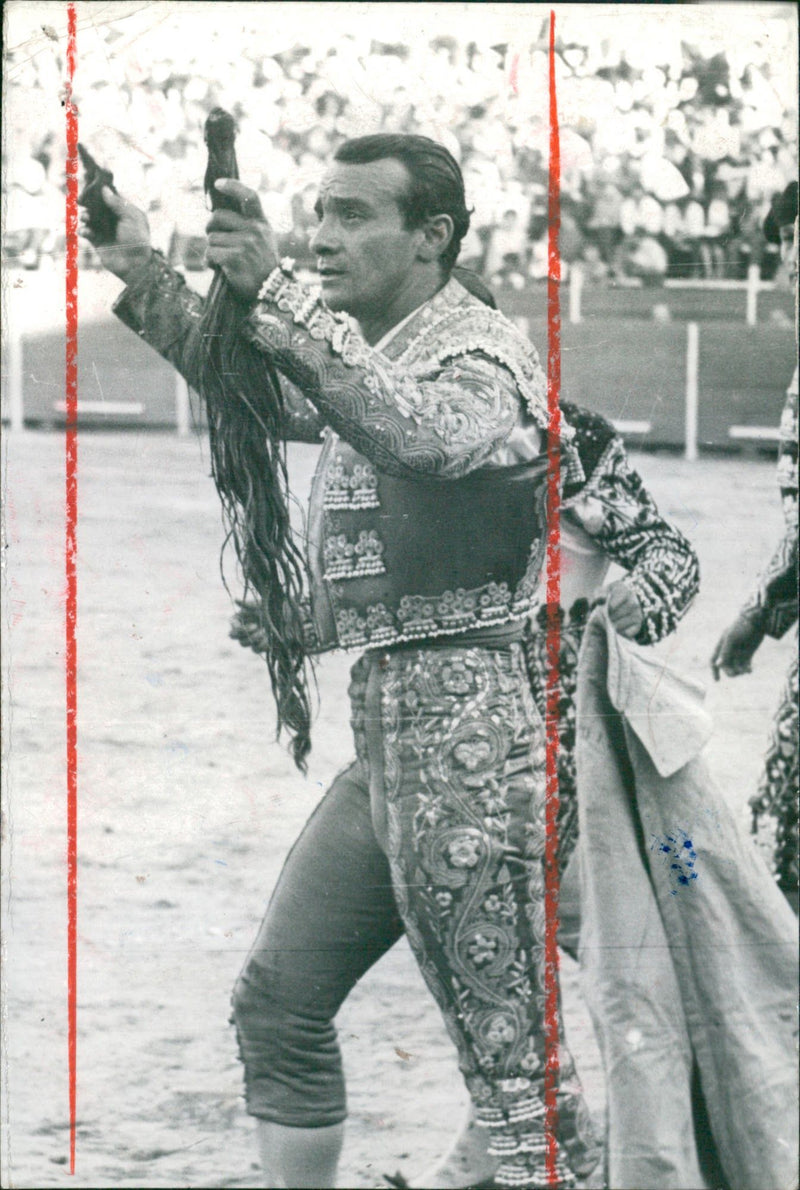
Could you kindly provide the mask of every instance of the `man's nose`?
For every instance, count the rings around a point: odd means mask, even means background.
[[[318,256],[326,256],[335,253],[340,245],[336,234],[330,220],[323,219],[311,236],[310,243],[311,250]]]

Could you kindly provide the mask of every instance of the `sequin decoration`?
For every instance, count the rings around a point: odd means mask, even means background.
[[[386,570],[383,557],[385,547],[376,530],[361,530],[356,541],[351,541],[344,533],[327,536],[324,543],[325,579],[330,580],[354,579],[367,576],[384,574]]]
[[[378,480],[375,468],[367,461],[355,463],[351,469],[347,467],[341,455],[337,454],[328,465],[325,474],[324,506],[326,510],[367,510],[381,507],[377,492]]]

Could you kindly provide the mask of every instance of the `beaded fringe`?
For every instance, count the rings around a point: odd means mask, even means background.
[[[494,1107],[478,1107],[477,1112],[478,1123],[491,1131],[488,1154],[501,1158],[501,1163],[494,1177],[495,1184],[520,1190],[551,1190],[554,1186],[561,1190],[570,1190],[576,1186],[576,1179],[561,1153],[557,1153],[555,1165],[556,1182],[552,1182],[546,1159],[547,1143],[544,1131],[545,1107],[540,1097],[534,1096],[508,1105],[505,1109]]]

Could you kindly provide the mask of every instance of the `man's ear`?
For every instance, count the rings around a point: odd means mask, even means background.
[[[451,242],[454,230],[454,224],[452,218],[445,213],[428,217],[422,227],[423,236],[418,251],[418,257],[427,262],[438,259],[443,253]]]

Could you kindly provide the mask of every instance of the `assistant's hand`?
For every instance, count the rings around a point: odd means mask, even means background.
[[[269,642],[267,634],[263,627],[259,606],[253,602],[237,600],[238,610],[233,616],[231,620],[229,635],[232,639],[237,640],[243,647],[248,648],[259,654],[267,654],[269,646]]]
[[[623,581],[616,581],[604,589],[598,603],[605,603],[609,617],[614,628],[620,635],[630,639],[635,638],[643,624],[643,613],[638,598],[630,587]]]
[[[741,613],[723,633],[718,642],[711,659],[711,669],[715,681],[719,681],[720,671],[731,677],[750,672],[752,658],[763,640],[765,633],[763,627],[758,618],[746,613]]]
[[[242,213],[221,209],[214,212],[207,226],[208,242],[206,257],[209,264],[219,266],[234,290],[246,299],[254,302],[263,283],[279,262],[273,233],[263,213],[258,194],[234,179],[220,179],[215,184],[220,191],[239,200]]]
[[[94,236],[87,224],[87,214],[81,211],[81,235],[94,245],[105,268],[127,283],[131,280],[134,274],[146,265],[152,254],[149,225],[145,213],[123,198],[108,186],[104,186],[101,193],[105,203],[118,217],[114,243],[94,244]]]

